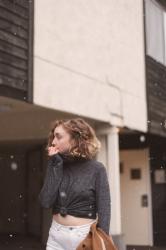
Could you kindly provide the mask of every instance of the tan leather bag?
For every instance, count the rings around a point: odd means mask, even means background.
[[[77,250],[118,250],[115,245],[111,236],[106,234],[101,228],[97,227],[97,222],[94,222],[91,226],[88,234],[84,240],[80,243],[76,249]]]

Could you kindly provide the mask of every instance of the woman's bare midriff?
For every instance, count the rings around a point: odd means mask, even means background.
[[[68,215],[64,216],[66,217],[61,216],[58,212],[58,214],[55,214],[54,213],[53,218],[57,223],[68,226],[78,226],[82,225],[87,224],[93,221],[93,219],[83,218],[79,218],[74,216]]]

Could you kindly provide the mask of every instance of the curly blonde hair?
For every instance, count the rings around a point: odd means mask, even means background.
[[[97,153],[99,150],[101,146],[101,144],[96,135],[94,130],[84,119],[80,118],[76,118],[72,119],[66,119],[56,120],[52,123],[52,127],[50,133],[49,131],[48,142],[46,148],[47,152],[49,147],[53,144],[52,143],[54,136],[54,132],[55,128],[61,125],[62,125],[65,130],[69,133],[72,139],[74,139],[74,145],[70,150],[70,154],[77,157],[83,157],[88,159],[92,159]]]

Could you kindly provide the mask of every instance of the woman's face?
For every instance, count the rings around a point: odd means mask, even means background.
[[[71,147],[72,146],[71,142],[72,142],[70,134],[64,129],[62,125],[57,126],[54,130],[54,138],[52,142],[52,146],[54,146],[56,150],[60,151],[58,152],[63,152],[68,151]]]

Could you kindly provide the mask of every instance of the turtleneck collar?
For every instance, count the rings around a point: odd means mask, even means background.
[[[75,156],[69,153],[59,153],[61,152],[57,153],[60,155],[63,160],[64,163],[67,163],[74,162],[72,163],[80,161],[85,161],[89,159],[79,156]]]

